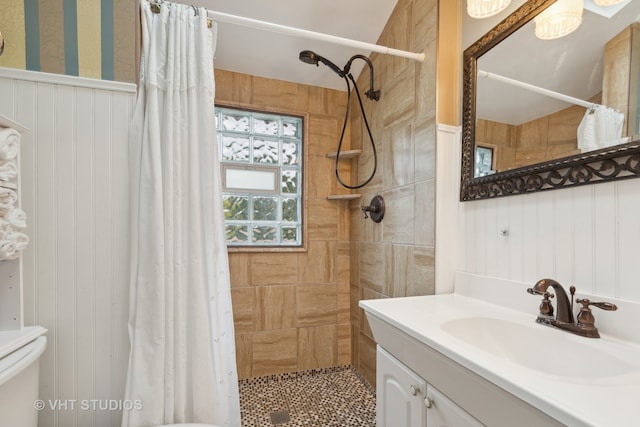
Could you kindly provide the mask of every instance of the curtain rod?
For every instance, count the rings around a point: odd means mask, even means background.
[[[278,33],[293,35],[332,43],[375,52],[412,59],[421,62],[425,60],[425,53],[416,53],[400,50],[379,45],[340,37],[282,25],[224,13],[207,10],[208,17],[218,21],[260,29],[266,30]],[[154,8],[152,7],[152,11],[159,12],[159,7]],[[156,4],[150,1],[152,6]]]
[[[550,97],[556,99],[570,103],[587,108],[592,109],[600,105],[596,103],[590,102],[546,89],[523,82],[486,71],[478,70],[478,76],[481,77],[488,78],[523,88],[533,92],[545,95]]]
[[[257,20],[208,10],[208,16],[219,21],[251,27],[286,34],[299,36],[312,39],[319,40],[342,45],[390,55],[403,57],[423,62],[425,58],[425,53],[416,53],[400,50],[379,45],[335,36],[287,26]]]

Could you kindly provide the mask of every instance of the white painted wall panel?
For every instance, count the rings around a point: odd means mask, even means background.
[[[504,205],[504,201],[500,201],[490,213],[485,210],[484,221],[484,236],[482,237],[486,249],[483,253],[484,262],[486,266],[485,274],[492,277],[499,275],[499,262],[503,257],[499,247],[499,243],[498,239],[499,235],[499,225],[501,221],[500,217],[504,210],[502,207]],[[492,254],[493,256],[487,256],[487,254]]]
[[[554,251],[554,234],[555,230],[554,217],[554,201],[553,194],[548,194],[546,198],[544,194],[533,196],[537,201],[535,206],[536,216],[533,226],[535,231],[536,245],[536,250],[534,256],[536,264],[537,275],[547,277],[556,277]]]
[[[623,225],[625,227],[620,229],[617,245],[618,274],[619,294],[620,298],[636,301],[640,301],[640,259],[639,255],[640,251],[637,246],[640,241],[640,188],[633,179],[628,181],[620,182],[618,186],[616,211],[617,209],[619,227]],[[636,283],[636,286],[627,286],[626,284]]]
[[[54,150],[53,168],[55,187],[54,192],[56,241],[55,245],[57,294],[55,304],[58,335],[56,341],[58,355],[65,355],[56,359],[58,379],[56,392],[60,399],[74,399],[77,394],[78,377],[76,372],[78,353],[77,306],[82,303],[90,303],[90,301],[77,301],[76,260],[76,236],[77,238],[75,207],[75,175],[77,167],[75,156],[75,130],[82,124],[75,122],[76,104],[75,88],[55,85],[54,90],[55,108],[53,112],[55,119],[55,128],[52,141]],[[58,416],[58,426],[75,425],[76,412],[69,410],[61,410],[54,413]],[[92,248],[79,248],[84,251]],[[42,175],[40,169],[36,173]]]
[[[435,284],[435,290],[436,294],[453,292],[454,273],[456,269],[458,260],[453,254],[458,250],[465,250],[458,246],[458,240],[449,232],[457,227],[458,222],[457,217],[457,203],[459,191],[459,178],[460,170],[458,161],[460,149],[460,128],[446,125],[438,125],[437,131],[439,136],[436,147],[437,163],[444,166],[437,170],[436,180],[436,195],[439,195],[439,201],[436,205],[435,226],[435,248],[436,253]]]
[[[593,265],[595,269],[594,274],[594,286],[593,290],[595,294],[606,295],[619,296],[617,277],[618,260],[617,259],[617,243],[620,231],[617,222],[617,214],[616,210],[617,202],[617,185],[602,185],[594,186],[594,197],[593,201],[594,209],[594,221],[593,225],[594,241],[594,254]]]
[[[75,250],[75,272],[77,303],[76,310],[76,331],[78,352],[76,365],[77,391],[78,396],[94,395],[95,385],[95,375],[83,375],[84,372],[96,372],[95,333],[97,324],[94,315],[96,307],[99,303],[96,299],[95,261],[96,243],[95,238],[95,197],[101,197],[93,194],[94,170],[94,147],[97,142],[94,134],[95,106],[103,94],[90,89],[76,88],[76,110],[74,115],[76,123],[74,139],[75,143],[75,162],[74,200],[75,248],[90,248],[90,250],[81,251]],[[94,411],[79,411],[77,419],[78,425],[92,425],[96,414]]]
[[[554,276],[562,283],[568,283],[574,278],[574,268],[573,243],[574,229],[573,227],[574,217],[567,215],[553,215],[554,222],[553,241],[553,264]],[[553,211],[558,212],[569,212],[573,210],[574,204],[573,194],[557,191],[553,194]]]
[[[119,374],[111,376],[111,389],[124,392],[129,353],[129,340],[127,328],[129,312],[129,264],[128,260],[129,234],[129,192],[120,190],[129,186],[128,173],[128,143],[121,144],[110,144],[111,153],[109,157],[112,180],[109,191],[111,216],[110,241],[111,246],[110,267],[113,276],[111,284],[125,284],[121,286],[112,286],[111,313],[112,333],[111,338],[113,342],[110,355],[103,354],[104,362],[110,360],[111,364],[110,372]],[[133,113],[134,95],[127,93],[117,93],[112,96],[111,123],[112,141],[128,141],[129,122]],[[111,412],[113,425],[120,426],[120,414]]]
[[[515,271],[513,278],[520,278],[524,281],[524,277],[533,277],[537,276],[538,264],[538,256],[540,243],[537,237],[537,232],[538,212],[535,203],[536,196],[534,194],[532,201],[527,202],[519,197],[515,195],[522,209],[518,212],[522,215],[522,219],[518,222],[521,228],[517,230],[514,226],[515,222],[508,225],[511,234],[522,234],[522,245],[521,262],[522,270]],[[483,201],[481,203],[485,204],[490,208],[492,204]]]
[[[129,350],[127,331],[128,305],[128,195],[127,162],[128,130],[135,94],[132,86],[112,84],[102,90],[100,81],[89,86],[73,79],[38,82],[39,73],[0,70],[0,113],[19,121],[32,130],[24,136],[21,154],[22,206],[27,213],[31,243],[24,255],[25,324],[47,327],[48,347],[41,360],[41,399],[77,399],[76,410],[42,411],[39,426],[44,427],[112,427],[120,425],[120,411],[82,411],[78,402],[83,399],[122,400]]]
[[[508,272],[505,277],[512,277],[521,276],[525,265],[530,261],[524,258],[525,245],[526,243],[523,231],[524,211],[521,198],[508,198],[508,210],[509,214],[507,223],[503,224],[504,229],[508,231],[508,236],[503,237],[503,242],[507,246],[508,256],[506,260]]]
[[[588,264],[579,260],[593,260],[595,256],[594,237],[595,224],[593,215],[594,209],[594,195],[595,185],[579,187],[575,189],[559,190],[557,191],[569,191],[573,194],[574,206],[574,211],[570,213],[574,223],[573,247],[574,249],[574,283],[586,292],[594,293],[594,274],[595,270],[593,261]]]
[[[47,328],[48,345],[41,359],[40,380],[40,396],[44,399],[54,399],[59,396],[58,389],[60,374],[58,367],[59,360],[65,357],[73,357],[73,348],[62,352],[60,348],[59,336],[65,332],[72,333],[72,331],[63,331],[58,318],[57,301],[59,297],[57,275],[57,227],[56,197],[54,136],[56,128],[55,112],[56,108],[54,86],[49,84],[34,84],[35,113],[32,119],[32,140],[28,145],[33,146],[35,161],[31,166],[35,169],[28,170],[26,165],[22,165],[23,177],[31,176],[35,187],[29,188],[23,184],[23,195],[31,194],[34,199],[34,211],[26,211],[33,231],[29,232],[32,244],[28,247],[33,249],[35,255],[30,259],[30,251],[25,252],[24,267],[32,265],[35,270],[34,283],[23,282],[25,288],[34,287],[36,300],[34,302],[37,308],[31,324],[39,324]],[[40,427],[58,426],[56,413],[49,410],[43,410],[40,415]],[[20,82],[21,89],[27,89],[28,83]]]

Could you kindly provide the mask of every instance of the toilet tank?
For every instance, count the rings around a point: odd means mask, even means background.
[[[23,427],[37,427],[38,421],[38,412],[35,403],[38,399],[39,387],[39,364],[40,358],[46,347],[47,342],[46,337],[41,335],[47,330],[38,326],[17,331],[6,331],[0,332],[0,426]]]

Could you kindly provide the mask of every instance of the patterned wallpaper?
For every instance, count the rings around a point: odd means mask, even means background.
[[[138,14],[138,2],[130,0],[2,0],[0,8],[0,29],[6,40],[5,52],[0,58],[0,67],[6,67],[100,79],[127,82],[136,82],[136,21]]]

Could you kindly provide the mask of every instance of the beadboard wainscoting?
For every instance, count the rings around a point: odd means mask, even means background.
[[[0,113],[21,123],[31,130],[22,137],[21,162],[22,205],[28,216],[27,232],[32,240],[24,255],[24,317],[26,325],[41,325],[47,328],[48,346],[41,360],[40,395],[46,406],[40,415],[39,427],[69,427],[120,426],[121,412],[112,406],[122,401],[129,350],[127,331],[128,307],[128,131],[135,95],[135,85],[0,68]],[[82,404],[92,405],[91,400],[99,400],[103,406],[111,401],[112,407],[105,410],[87,410]]]
[[[640,302],[640,263],[638,259],[640,236],[640,178],[585,186],[487,200],[459,203],[458,232],[458,271],[534,284],[540,278],[552,278],[567,286],[573,284],[581,292]],[[534,301],[531,309],[536,310]]]

